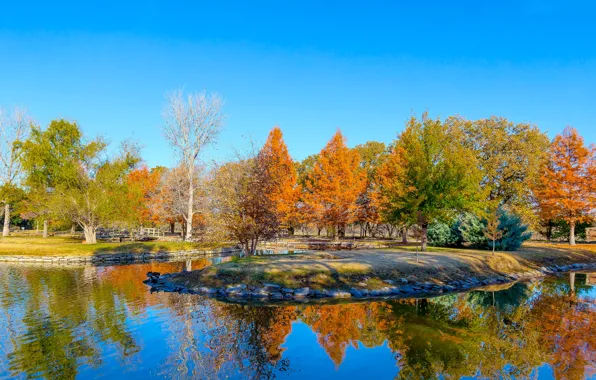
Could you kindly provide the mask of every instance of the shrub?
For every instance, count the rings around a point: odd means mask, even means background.
[[[453,223],[449,225],[445,223],[435,222],[430,225],[427,233],[429,244],[435,246],[447,246],[452,247],[461,246],[463,240],[460,232],[457,227],[457,223]]]
[[[434,223],[429,226],[428,235],[429,243],[435,246],[460,246],[464,244],[477,249],[492,249],[492,242],[484,236],[484,230],[487,224],[487,219],[481,219],[470,213],[460,215],[451,225],[440,223]],[[523,224],[520,217],[501,209],[498,211],[499,217],[499,228],[503,233],[502,238],[496,241],[495,245],[497,250],[506,251],[513,251],[518,249],[524,241],[530,239],[531,233],[527,232],[528,226]]]
[[[484,235],[483,231],[486,225],[486,221],[483,221],[473,214],[468,213],[461,215],[457,222],[457,227],[461,234],[464,242],[469,244],[471,247],[484,249],[487,242],[487,238]]]
[[[503,251],[512,251],[516,250],[521,246],[523,242],[531,238],[531,233],[527,232],[528,226],[523,224],[521,218],[518,216],[507,212],[503,210],[499,210],[499,227],[503,232],[502,238],[496,241],[496,249]],[[487,240],[486,248],[488,249],[491,246]]]

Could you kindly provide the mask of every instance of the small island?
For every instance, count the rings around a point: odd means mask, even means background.
[[[146,282],[155,291],[171,291],[185,293],[198,293],[238,302],[257,301],[303,301],[345,298],[369,299],[374,298],[427,296],[467,290],[497,284],[505,284],[524,279],[528,279],[558,272],[577,271],[596,267],[596,246],[587,244],[577,246],[572,249],[565,245],[555,244],[529,243],[516,252],[500,252],[494,255],[481,250],[437,248],[424,252],[414,252],[414,246],[387,249],[301,253],[278,255],[250,256],[215,265],[196,271],[162,275],[152,272],[148,273],[149,278]]]

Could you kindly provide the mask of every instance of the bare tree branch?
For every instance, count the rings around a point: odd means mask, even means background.
[[[164,118],[165,124],[163,130],[164,135],[176,153],[180,168],[186,176],[186,183],[187,187],[184,217],[186,223],[185,240],[192,240],[192,223],[195,210],[194,206],[197,189],[197,170],[200,155],[205,147],[213,143],[218,136],[224,124],[225,117],[222,111],[223,103],[222,99],[217,95],[201,93],[185,95],[181,89],[171,93],[168,97],[168,103],[164,112]]]

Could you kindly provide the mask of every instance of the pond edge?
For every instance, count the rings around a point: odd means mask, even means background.
[[[146,262],[156,260],[165,260],[189,258],[216,255],[230,255],[241,252],[241,249],[231,248],[220,248],[208,250],[189,250],[149,252],[144,252],[136,253],[132,252],[126,253],[101,253],[85,256],[39,256],[17,255],[0,255],[0,262],[16,262],[39,263],[61,263],[65,264],[72,263],[123,263]]]
[[[288,302],[305,302],[333,300],[377,300],[424,297],[433,297],[451,293],[458,293],[493,285],[505,284],[568,272],[589,270],[596,267],[596,263],[575,263],[567,265],[555,265],[518,273],[493,276],[479,280],[474,277],[464,280],[451,281],[443,284],[439,284],[428,282],[413,282],[405,279],[389,280],[383,280],[388,285],[382,289],[371,290],[356,288],[352,288],[348,290],[334,289],[313,290],[307,287],[299,288],[284,288],[276,284],[263,284],[259,287],[242,284],[229,285],[224,287],[206,287],[190,288],[170,282],[169,279],[178,273],[170,273],[162,275],[157,272],[147,272],[148,279],[142,282],[151,287],[150,292],[165,292],[185,294],[199,294],[224,301],[234,303],[278,304]]]

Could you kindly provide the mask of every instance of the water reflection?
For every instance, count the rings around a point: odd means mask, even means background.
[[[186,378],[310,378],[353,377],[396,378],[477,377],[582,379],[596,376],[596,335],[592,331],[596,321],[596,274],[578,274],[564,277],[429,299],[344,304],[271,307],[227,304],[195,295],[150,294],[142,281],[149,270],[164,273],[206,267],[212,261],[205,259],[190,262],[142,264],[102,267],[53,267],[4,264],[0,266],[0,326],[4,334],[0,335],[0,377],[84,378],[101,376],[120,377],[140,376]]]

